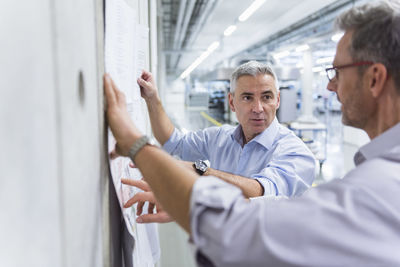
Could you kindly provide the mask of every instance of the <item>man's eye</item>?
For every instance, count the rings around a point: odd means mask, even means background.
[[[262,97],[266,100],[268,100],[272,99],[272,96],[271,95],[265,95]]]
[[[251,97],[249,96],[243,96],[243,100],[246,100],[247,101],[251,99]]]

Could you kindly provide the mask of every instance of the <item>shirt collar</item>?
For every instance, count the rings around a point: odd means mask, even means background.
[[[279,123],[276,117],[275,117],[271,124],[261,133],[252,139],[249,143],[254,142],[256,142],[260,144],[269,150],[272,146],[274,142],[277,133],[279,129]],[[239,144],[243,146],[244,142],[243,138],[242,127],[241,125],[238,125],[232,134],[232,138],[238,142]]]
[[[356,165],[358,165],[365,161],[382,155],[385,151],[389,150],[398,144],[398,140],[400,133],[400,123],[397,123],[396,125],[390,128],[370,141],[369,143],[361,147],[354,157],[354,161]]]

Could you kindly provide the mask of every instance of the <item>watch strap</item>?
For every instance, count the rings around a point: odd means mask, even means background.
[[[134,159],[136,155],[145,145],[149,144],[150,139],[149,138],[148,136],[144,135],[135,141],[133,145],[131,147],[128,154],[132,161],[134,162]]]

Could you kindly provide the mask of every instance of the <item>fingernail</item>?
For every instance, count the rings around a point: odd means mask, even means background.
[[[140,217],[136,219],[137,224],[138,223],[142,223],[143,222],[142,217],[141,219]]]

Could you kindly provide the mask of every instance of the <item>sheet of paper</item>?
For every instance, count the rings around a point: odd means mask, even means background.
[[[146,55],[148,54],[149,44],[148,40],[149,38],[149,28],[143,25],[137,24],[136,27],[136,43],[135,60],[136,76],[137,78],[141,76],[142,70],[146,69]]]
[[[129,113],[136,126],[143,132],[145,132],[145,123],[141,109],[140,90],[137,85],[138,69],[142,69],[141,65],[145,63],[145,58],[141,63],[142,58],[138,54],[148,52],[143,50],[142,44],[137,40],[138,36],[136,30],[137,26],[135,18],[135,11],[123,0],[106,0],[106,22],[105,45],[105,69],[111,76],[120,90],[126,95],[127,107]],[[140,190],[130,186],[122,185],[121,178],[137,179],[141,179],[142,176],[138,169],[129,168],[130,159],[125,157],[120,157],[114,160],[110,160],[110,165],[113,182],[120,205],[126,226],[129,232],[135,240],[135,247],[132,257],[134,266],[153,266],[158,259],[159,255],[159,251],[158,238],[155,246],[153,236],[150,244],[147,231],[148,226],[144,225],[136,224],[136,205],[126,209],[123,208],[124,203]],[[113,150],[116,142],[109,129],[108,135],[109,153]],[[138,27],[140,32],[144,32],[144,28]],[[158,253],[154,253],[155,248],[158,248]],[[157,258],[153,257],[157,254]],[[137,63],[139,59],[140,64]]]
[[[149,52],[149,28],[143,25],[137,24],[136,27],[136,32],[135,44],[136,42],[135,51],[135,58],[136,78],[139,78],[141,75],[143,70],[148,68],[146,58]],[[159,242],[157,224],[146,224],[144,225],[139,225],[144,227],[146,231],[148,240],[149,241],[153,257],[156,262],[160,257],[160,247]],[[142,117],[139,118],[133,117],[134,121],[141,124],[140,128],[141,127],[145,128],[145,122]],[[134,84],[138,87],[134,90],[141,91],[137,83]],[[139,103],[134,105],[134,107],[140,107]],[[140,113],[133,112],[133,114],[138,114]],[[144,210],[148,209],[145,205]]]
[[[105,69],[113,78],[120,90],[122,90],[126,95],[128,104],[135,100],[140,99],[140,92],[134,90],[136,82],[136,80],[133,70],[135,70],[134,62],[135,56],[135,45],[136,29],[135,14],[133,8],[126,4],[124,0],[107,0],[106,5],[106,24],[105,47]]]

